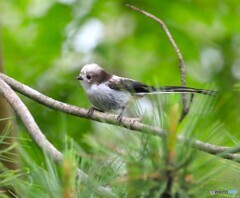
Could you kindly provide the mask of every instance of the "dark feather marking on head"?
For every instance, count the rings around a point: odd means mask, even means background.
[[[98,85],[107,81],[113,76],[107,72],[103,70],[98,70],[97,72],[93,72],[89,74],[92,76],[92,82]]]

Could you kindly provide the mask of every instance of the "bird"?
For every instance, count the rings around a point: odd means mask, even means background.
[[[127,106],[130,102],[134,100],[142,97],[149,94],[177,93],[190,93],[195,94],[195,93],[213,96],[218,92],[216,91],[208,90],[192,88],[183,86],[162,86],[160,87],[150,86],[138,81],[128,78],[121,77],[110,73],[106,71],[96,63],[91,63],[83,66],[81,70],[79,75],[75,79],[79,80],[90,102],[92,103],[93,107],[90,108],[87,114],[90,116],[93,114],[94,110],[105,112],[119,113],[117,119],[117,120],[121,122],[124,112]]]

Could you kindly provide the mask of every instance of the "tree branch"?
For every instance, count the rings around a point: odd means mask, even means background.
[[[0,93],[8,102],[10,104],[17,114],[21,119],[25,126],[29,134],[36,144],[44,151],[55,161],[58,163],[62,161],[63,157],[62,153],[55,148],[46,138],[41,131],[31,114],[27,108],[21,100],[6,82],[0,78]],[[112,194],[109,189],[100,186],[96,189],[96,193],[104,197],[116,197],[116,195]],[[79,180],[85,183],[86,183],[88,179],[88,175],[83,172],[82,170],[78,169],[77,170],[77,176]]]
[[[165,24],[162,20],[151,14],[132,5],[128,4],[126,6],[148,17],[152,19],[158,23],[162,28],[166,34],[168,39],[176,52],[177,56],[178,56],[180,69],[181,77],[181,85],[185,87],[186,85],[186,84],[185,65],[183,57],[179,49],[170,32]],[[187,105],[187,97],[186,93],[182,93],[182,100],[183,108],[181,116],[180,121],[186,116],[189,111],[189,107],[191,107]]]
[[[2,163],[8,168],[13,170],[18,168],[18,164],[13,162],[13,161],[17,161],[17,158],[18,154],[16,148],[12,148],[9,152],[4,153],[0,159],[1,163]],[[13,112],[11,110],[10,106],[2,96],[0,96],[0,119],[2,118],[6,118],[11,117]],[[0,25],[0,72],[4,73],[4,63],[3,59],[2,42],[2,34],[1,23]],[[0,150],[4,150],[10,147],[8,146],[14,144],[14,139],[12,138],[5,138],[3,142],[0,143]],[[4,135],[3,133],[5,128],[8,126],[9,120],[5,120],[0,122],[0,136]],[[16,130],[15,127],[15,123],[11,121],[11,128],[8,129],[8,135],[14,137],[15,135]],[[9,158],[12,160],[4,160],[4,158]],[[10,189],[9,189],[10,191],[12,190]],[[0,189],[1,191],[1,186]]]
[[[156,127],[152,127],[139,122],[138,121],[137,119],[128,118],[124,117],[120,124],[119,122],[116,115],[104,113],[96,111],[90,116],[87,114],[88,110],[64,103],[53,99],[45,95],[44,95],[37,91],[7,76],[2,73],[0,73],[0,77],[16,91],[24,95],[29,98],[30,98],[43,105],[55,110],[67,113],[68,114],[80,117],[110,124],[123,126],[125,128],[133,130],[140,131],[144,133],[148,133],[159,136],[164,136],[165,134],[164,130],[161,129]]]
[[[131,130],[148,134],[155,135],[161,137],[165,136],[167,134],[164,130],[160,128],[147,125],[142,123],[135,119],[123,117],[121,124],[117,120],[117,116],[111,114],[94,111],[94,113],[90,116],[87,115],[88,110],[71,105],[55,100],[49,97],[44,95],[37,91],[9,77],[1,73],[0,74],[0,79],[2,79],[16,91],[37,102],[52,109],[66,113],[72,115],[84,118],[114,125],[123,127]],[[228,159],[235,161],[240,162],[240,155],[235,153],[240,151],[240,147],[235,147],[231,148],[231,147],[218,146],[201,141],[197,140],[192,140],[181,135],[180,134],[177,138],[179,142],[186,144],[194,148],[199,150],[210,154],[217,155],[223,158]]]

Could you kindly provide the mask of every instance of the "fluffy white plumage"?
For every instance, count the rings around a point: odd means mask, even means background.
[[[102,83],[98,85],[97,84],[93,84],[90,89],[85,89],[86,94],[91,103],[98,109],[104,111],[118,113],[122,110],[122,108],[126,106],[126,104],[130,101],[132,97],[130,93],[126,91],[117,91],[110,88],[109,87],[106,83]],[[85,86],[84,84],[83,87]]]
[[[102,111],[120,112],[118,119],[121,120],[124,110],[129,102],[134,98],[136,98],[136,96],[141,97],[147,94],[172,93],[198,93],[208,95],[214,95],[218,92],[208,90],[196,89],[187,87],[175,86],[165,86],[156,88],[156,87],[146,85],[140,82],[134,80],[113,75],[107,72],[97,64],[93,63],[84,66],[81,70],[79,75],[76,79],[80,80],[82,86],[88,98],[95,108]],[[93,112],[90,109],[89,113]]]
[[[98,110],[116,113],[120,113],[126,106],[129,101],[131,100],[132,96],[127,90],[123,91],[115,90],[110,88],[109,86],[109,82],[115,82],[119,81],[119,77],[117,76],[106,73],[100,66],[94,63],[92,64],[88,64],[83,67],[79,75],[82,79],[80,82],[89,100]],[[103,74],[104,72],[104,78],[99,78],[99,75]],[[105,78],[105,76],[108,80],[107,82]],[[89,78],[91,75],[91,79]]]

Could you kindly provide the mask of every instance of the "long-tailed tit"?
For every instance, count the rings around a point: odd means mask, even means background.
[[[79,75],[75,78],[80,81],[85,92],[88,98],[94,107],[90,108],[88,114],[91,115],[95,109],[105,112],[120,112],[117,119],[121,121],[124,111],[128,103],[133,99],[141,98],[143,96],[150,94],[175,93],[196,93],[208,95],[213,95],[217,93],[214,91],[199,89],[192,88],[179,86],[167,86],[159,87],[149,86],[137,81],[130,79],[121,77],[111,74],[107,72],[97,64],[93,63],[84,66],[81,70]]]

